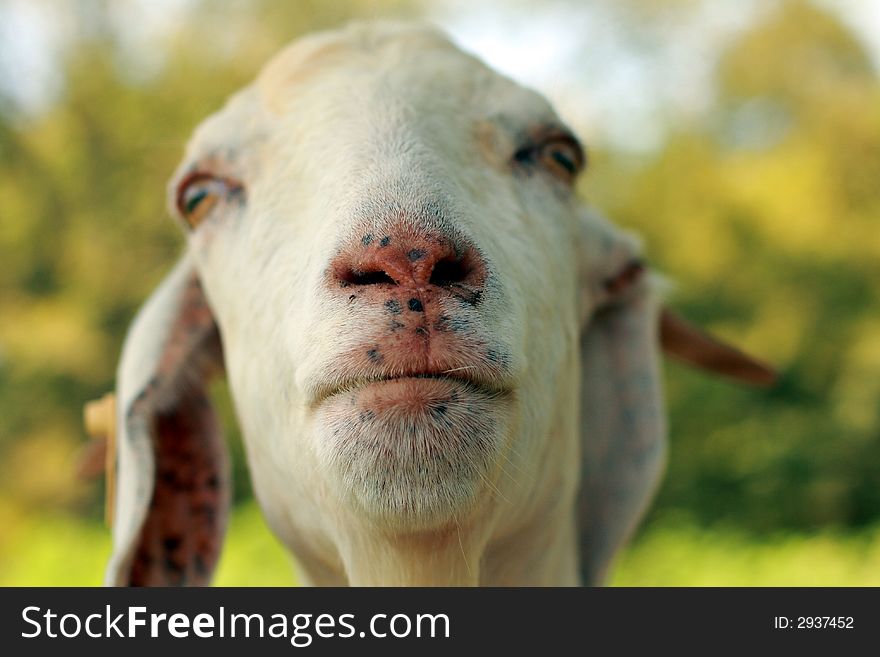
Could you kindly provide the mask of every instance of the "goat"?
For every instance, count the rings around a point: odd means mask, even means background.
[[[430,27],[380,22],[304,37],[273,58],[258,77],[199,127],[169,185],[169,206],[186,234],[187,252],[132,321],[117,378],[118,493],[107,585],[208,584],[220,552],[230,494],[225,444],[206,389],[211,376],[226,372],[244,441],[255,494],[271,529],[295,555],[303,582],[315,585],[573,585],[602,583],[611,559],[633,530],[655,490],[665,463],[665,431],[658,359],[660,343],[694,364],[761,385],[773,379],[768,367],[698,332],[661,308],[657,277],[646,270],[639,242],[575,198],[572,186],[586,162],[583,147],[544,98],[489,69]]]

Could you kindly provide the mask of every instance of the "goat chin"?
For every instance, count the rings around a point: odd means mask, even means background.
[[[315,422],[319,459],[327,477],[335,481],[343,499],[383,526],[412,530],[428,529],[445,524],[467,514],[479,498],[493,496],[507,438],[506,423],[509,417],[508,395],[480,388],[468,383],[443,379],[405,378],[372,383],[360,388],[338,393],[325,400],[316,413]]]

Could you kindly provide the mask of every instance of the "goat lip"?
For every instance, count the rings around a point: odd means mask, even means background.
[[[309,406],[313,409],[332,398],[344,393],[390,383],[410,381],[410,382],[425,381],[427,385],[432,381],[449,383],[474,389],[493,396],[502,396],[512,391],[509,387],[493,383],[470,376],[463,376],[455,372],[434,373],[430,372],[417,372],[398,375],[379,376],[355,379],[319,386],[316,391]]]

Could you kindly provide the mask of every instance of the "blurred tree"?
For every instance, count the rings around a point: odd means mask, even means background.
[[[669,375],[672,445],[669,472],[653,517],[673,512],[686,513],[705,523],[734,523],[755,530],[814,527],[830,524],[858,526],[877,520],[880,508],[880,457],[880,303],[880,243],[874,235],[880,208],[880,83],[866,53],[850,32],[831,16],[806,2],[786,1],[727,50],[718,70],[716,101],[701,120],[672,135],[660,153],[635,172],[610,154],[612,170],[588,188],[615,217],[643,231],[653,259],[680,284],[673,302],[693,318],[781,364],[783,375],[780,385],[768,393],[744,390],[672,367]]]
[[[729,48],[718,67],[714,102],[705,113],[677,127],[660,150],[637,160],[616,152],[597,153],[583,191],[613,218],[644,233],[651,259],[680,284],[672,302],[696,320],[782,365],[783,382],[771,392],[744,390],[670,365],[668,377],[672,440],[670,467],[653,518],[683,513],[704,524],[729,523],[757,531],[836,524],[855,527],[877,520],[880,508],[880,243],[873,234],[880,211],[880,82],[861,46],[845,27],[807,1],[783,2]],[[22,118],[7,101],[0,103],[0,428],[0,496],[33,508],[48,504],[99,513],[98,493],[72,481],[72,454],[81,442],[80,405],[111,387],[124,330],[139,305],[177,257],[183,238],[165,214],[164,185],[193,126],[249,78],[264,60],[293,36],[354,18],[415,12],[421,8],[404,0],[332,2],[193,2],[183,20],[156,44],[159,66],[135,72],[119,34],[120,2],[53,3],[61,20],[75,22],[77,38],[64,61],[64,94],[46,115]],[[697,9],[699,0],[628,1],[614,5],[624,15],[662,21]],[[249,494],[239,442],[233,434],[238,499]],[[223,404],[229,427],[235,426],[228,403]]]
[[[193,3],[186,20],[156,45],[166,61],[152,76],[132,76],[118,28],[120,2],[82,0],[76,3],[52,5],[56,21],[73,23],[78,36],[64,61],[64,94],[46,114],[37,117],[19,116],[8,101],[0,109],[0,209],[0,391],[0,493],[23,505],[73,505],[99,516],[98,492],[73,481],[74,454],[82,442],[81,404],[111,388],[124,332],[138,306],[168,270],[182,248],[182,235],[166,216],[164,187],[195,124],[220,107],[229,94],[247,82],[265,59],[297,35],[352,18],[372,15],[399,2],[320,2]],[[248,494],[249,488],[239,441],[232,431],[238,497]],[[230,428],[236,426],[222,384],[217,391]],[[220,39],[205,50],[195,36],[207,33]]]

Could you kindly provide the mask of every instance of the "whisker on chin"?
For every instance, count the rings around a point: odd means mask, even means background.
[[[473,458],[469,455],[464,455],[467,462],[474,470],[478,477],[487,487],[491,496],[497,501],[499,499],[510,505],[512,503],[489,478],[478,468]]]

